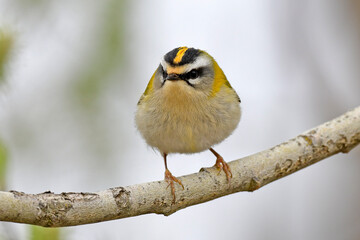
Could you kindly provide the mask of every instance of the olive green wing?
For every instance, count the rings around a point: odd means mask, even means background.
[[[140,98],[137,104],[138,105],[142,104],[141,103],[147,95],[153,91],[153,84],[155,77],[156,71],[155,71],[150,80],[144,92]]]

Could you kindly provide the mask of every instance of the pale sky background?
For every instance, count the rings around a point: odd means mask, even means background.
[[[358,106],[360,102],[360,10],[352,1],[295,1],[192,1],[188,0],[126,1],[109,0],[101,1],[58,1],[0,0],[0,28],[10,29],[15,33],[16,45],[6,73],[7,84],[1,88],[0,115],[0,135],[11,153],[8,175],[8,188],[29,193],[75,191],[97,191],[116,186],[124,186],[163,179],[164,169],[162,157],[145,144],[134,124],[136,104],[163,55],[174,48],[185,45],[206,50],[215,58],[242,100],[243,115],[238,128],[229,138],[214,148],[229,162],[276,145]],[[62,232],[64,239],[252,239],[360,239],[360,177],[358,173],[360,153],[359,147],[348,154],[337,155],[268,185],[252,193],[238,193],[182,210],[168,217],[153,214],[89,225],[65,228]],[[176,177],[196,172],[201,168],[213,165],[216,158],[209,152],[191,155],[171,155],[168,159],[169,168]],[[28,227],[20,224],[1,223],[0,228],[0,239],[13,234],[16,239],[27,239]]]

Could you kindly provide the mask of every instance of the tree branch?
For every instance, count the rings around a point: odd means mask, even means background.
[[[166,182],[162,181],[151,182],[124,187],[117,187],[94,193],[72,193],[72,192],[57,194],[46,192],[38,194],[27,194],[15,191],[5,192],[0,192],[0,221],[6,221],[32,224],[49,227],[71,226],[92,223],[123,218],[151,213],[169,215],[183,208],[208,201],[229,194],[242,191],[253,191],[265,185],[339,152],[347,153],[360,142],[360,106],[333,120],[319,126],[275,147],[229,163],[233,174],[231,185],[227,183],[226,176],[222,172],[218,176],[218,171],[214,167],[200,170],[200,172],[179,178],[185,186],[185,190],[176,185],[177,201],[172,205],[172,196]]]

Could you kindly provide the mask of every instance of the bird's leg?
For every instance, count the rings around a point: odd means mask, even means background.
[[[167,162],[167,158],[166,160],[167,154],[165,153],[163,153],[165,168],[165,180],[171,188],[171,192],[173,196],[173,202],[175,203],[176,198],[175,193],[174,181],[181,185],[184,190],[184,187],[180,180],[173,176],[169,170],[168,171]]]
[[[232,178],[232,174],[229,166],[219,154],[212,148],[208,149],[217,157],[216,162],[214,166],[215,166],[221,171],[222,169],[225,173],[228,181],[229,183],[231,178]]]

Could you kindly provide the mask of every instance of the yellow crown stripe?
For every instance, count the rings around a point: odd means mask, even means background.
[[[175,58],[174,57],[173,63],[176,64],[180,63],[185,53],[188,49],[187,47],[180,47]]]

